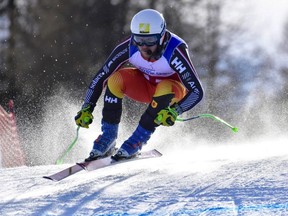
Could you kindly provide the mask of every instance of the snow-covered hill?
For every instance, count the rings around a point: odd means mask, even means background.
[[[221,215],[225,216],[242,215],[280,216],[288,215],[288,164],[287,139],[276,138],[271,140],[260,140],[240,145],[200,146],[175,152],[164,151],[164,157],[121,164],[90,172],[81,172],[59,182],[55,182],[44,179],[43,175],[51,174],[68,166],[68,164],[59,166],[55,165],[1,169],[0,184],[0,215],[93,215]]]

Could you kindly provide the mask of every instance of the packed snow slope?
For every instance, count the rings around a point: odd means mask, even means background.
[[[0,184],[0,215],[32,215],[36,216],[45,215],[161,215],[194,215],[253,216],[257,215],[280,216],[288,215],[288,162],[287,139],[278,137],[268,140],[255,140],[239,145],[228,144],[217,146],[197,146],[187,149],[175,150],[161,149],[164,154],[161,158],[143,160],[121,164],[89,172],[83,171],[59,182],[55,182],[42,178],[42,176],[51,174],[69,166],[68,164],[1,169]]]

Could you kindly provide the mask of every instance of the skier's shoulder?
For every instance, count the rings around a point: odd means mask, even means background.
[[[131,40],[131,36],[127,36],[123,38],[118,41],[114,49],[114,51],[117,50],[122,50],[127,49],[128,52],[130,42]]]
[[[173,32],[167,30],[166,36],[167,38],[167,44],[165,48],[165,50],[163,54],[165,58],[169,61],[174,52],[176,48],[178,48],[182,49],[183,45],[185,47],[187,46],[185,41],[177,35],[175,33],[171,33]]]
[[[122,62],[127,59],[128,59],[129,55],[129,51],[130,37],[126,37],[118,42],[111,53],[108,59],[111,60],[113,60],[113,62],[118,61],[118,58],[120,62]]]
[[[167,29],[168,45],[170,44],[174,47],[176,47],[180,45],[181,44],[185,44],[186,46],[186,44],[185,40],[176,34],[168,30]]]

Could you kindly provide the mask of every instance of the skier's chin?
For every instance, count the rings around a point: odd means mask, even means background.
[[[152,56],[153,52],[149,49],[145,50],[142,50],[141,52],[144,57],[148,58]]]
[[[147,51],[145,51],[147,55],[151,56],[153,53],[149,48]]]

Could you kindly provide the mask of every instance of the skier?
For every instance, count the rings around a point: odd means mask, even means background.
[[[104,106],[102,112],[102,133],[94,142],[93,148],[89,156],[86,161],[94,160],[111,154],[115,148],[118,131],[122,110],[122,100],[125,95],[136,101],[147,103],[148,107],[141,117],[138,125],[132,134],[121,146],[113,157],[117,160],[131,158],[138,154],[143,146],[149,139],[155,130],[159,125],[170,126],[174,125],[177,116],[191,109],[203,99],[203,90],[197,74],[189,56],[187,45],[183,39],[166,29],[166,23],[162,14],[155,10],[151,9],[144,9],[136,14],[132,19],[131,24],[131,36],[120,44],[116,46],[102,67],[96,74],[87,90],[85,99],[82,108],[75,117],[76,124],[87,129],[94,119],[92,113],[103,90],[107,85],[104,97]],[[126,63],[130,63],[135,67],[122,67]]]

